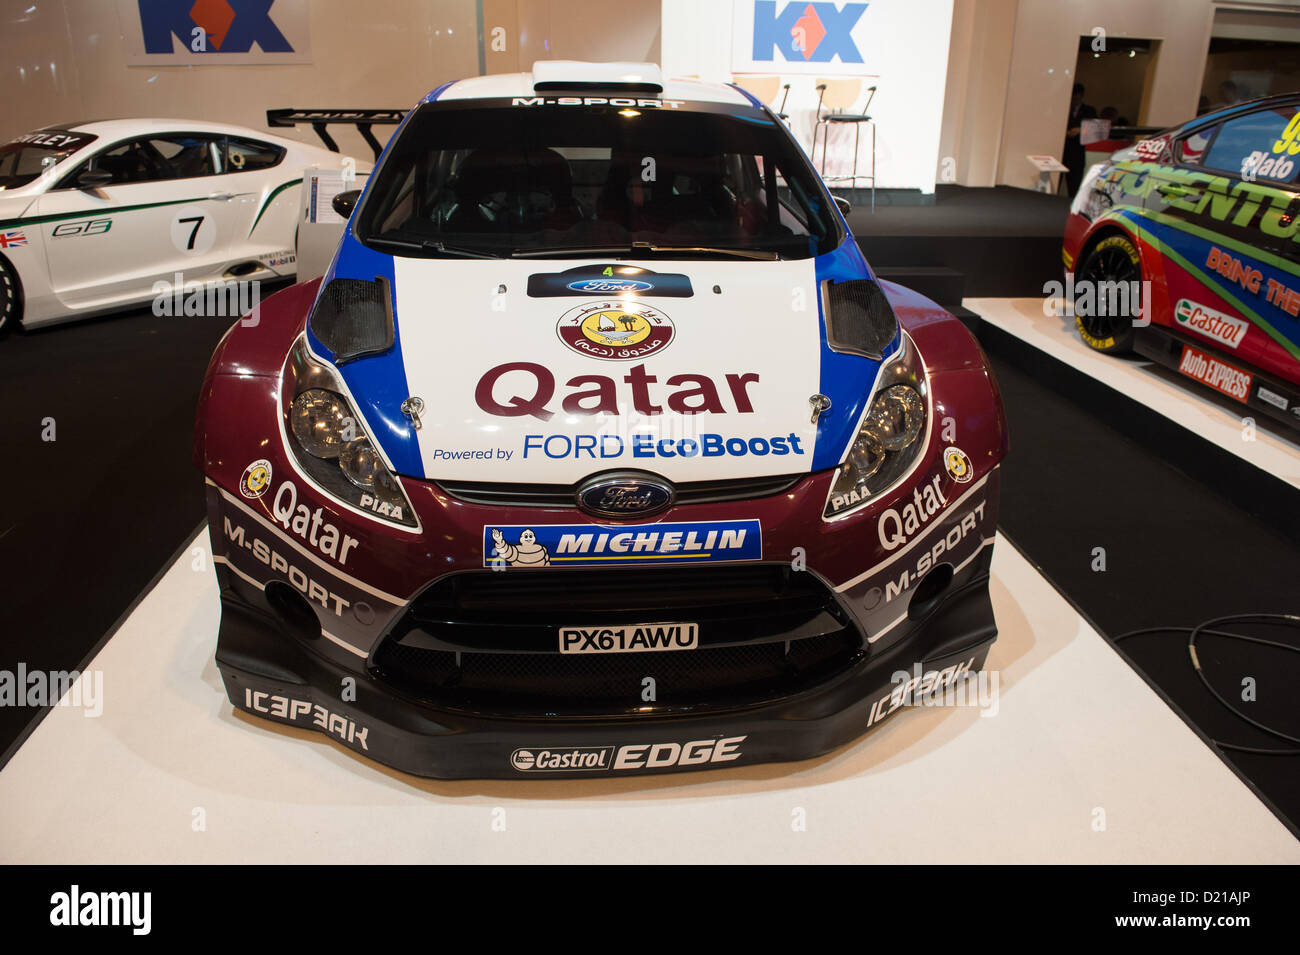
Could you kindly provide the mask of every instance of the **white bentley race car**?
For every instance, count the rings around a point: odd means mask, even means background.
[[[159,283],[208,283],[237,280],[268,280],[296,275],[295,236],[304,168],[359,168],[355,161],[325,149],[241,127],[184,120],[132,119],[62,125],[27,133],[0,147],[0,330],[66,321],[155,300]]]

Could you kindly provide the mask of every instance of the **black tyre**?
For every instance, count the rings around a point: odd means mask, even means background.
[[[21,320],[22,300],[21,287],[16,273],[8,262],[0,257],[0,337],[19,328]]]
[[[1110,235],[1099,241],[1088,253],[1075,275],[1075,311],[1076,325],[1083,341],[1095,350],[1106,353],[1126,352],[1131,349],[1134,336],[1134,321],[1142,316],[1142,271],[1139,253],[1132,241],[1124,235]]]

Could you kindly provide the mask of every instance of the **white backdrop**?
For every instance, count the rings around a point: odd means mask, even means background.
[[[731,82],[736,75],[777,75],[791,87],[786,109],[794,132],[806,149],[811,149],[818,78],[858,77],[862,80],[863,94],[849,112],[857,111],[865,100],[866,86],[879,86],[869,111],[877,125],[877,188],[914,188],[932,194],[940,161],[939,145],[954,0],[871,0],[867,3],[810,3],[806,0],[662,0],[662,66],[668,76],[695,76],[708,81]],[[843,148],[851,150],[853,129],[838,130],[841,146],[832,141],[827,176],[847,171]],[[869,167],[869,138],[864,127],[860,170]]]

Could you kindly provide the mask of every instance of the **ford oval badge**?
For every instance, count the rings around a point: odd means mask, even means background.
[[[653,284],[644,281],[616,278],[597,278],[572,282],[567,285],[568,289],[584,293],[601,294],[609,294],[629,292],[647,292],[654,288]]]
[[[625,519],[648,516],[666,510],[674,501],[673,487],[662,479],[642,472],[615,472],[595,476],[580,484],[576,493],[577,504],[585,512],[597,517]]]

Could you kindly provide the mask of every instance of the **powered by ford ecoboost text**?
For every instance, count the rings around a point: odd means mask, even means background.
[[[1237,105],[1208,114],[1137,144],[1089,170],[1073,203],[1062,254],[1075,291],[1076,324],[1085,343],[1102,352],[1137,351],[1243,407],[1300,429],[1300,189],[1300,95],[1294,93]]]
[[[203,386],[193,453],[203,473],[223,610],[216,659],[232,705],[271,720],[316,730],[354,751],[407,772],[432,777],[573,777],[706,769],[815,756],[852,740],[892,711],[895,672],[922,673],[917,686],[948,687],[982,667],[996,631],[987,589],[1006,432],[999,394],[979,347],[958,320],[918,295],[874,277],[826,188],[778,117],[735,87],[671,81],[647,64],[536,63],[531,74],[474,78],[436,89],[405,117],[360,196],[327,275],[270,297],[255,328],[236,324],[217,348]]]

